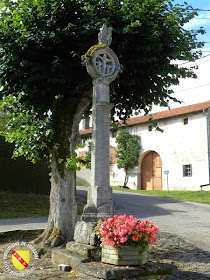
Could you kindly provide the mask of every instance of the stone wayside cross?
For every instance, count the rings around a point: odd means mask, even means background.
[[[109,86],[112,81],[114,81],[118,74],[120,69],[120,65],[117,56],[110,48],[112,37],[112,28],[107,28],[105,24],[102,27],[98,36],[99,44],[91,47],[83,57],[83,62],[86,66],[87,71],[93,80],[93,109],[92,116],[93,120],[92,137],[91,160],[91,185],[88,192],[87,204],[84,209],[82,217],[82,221],[77,223],[74,237],[75,241],[82,243],[94,245],[94,235],[92,231],[98,220],[112,216],[114,211],[112,194],[112,190],[110,187],[110,170],[109,153],[110,145],[109,141],[110,129],[110,111],[112,107],[110,103],[110,90]]]

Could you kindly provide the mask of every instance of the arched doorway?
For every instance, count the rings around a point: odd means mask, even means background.
[[[148,153],[147,153],[143,159],[141,165],[141,189],[146,190],[162,190],[162,161],[160,156],[157,152],[153,151],[152,151]]]

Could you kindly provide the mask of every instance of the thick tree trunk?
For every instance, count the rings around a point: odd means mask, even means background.
[[[50,199],[50,209],[47,228],[46,229],[43,236],[43,241],[44,239],[46,245],[49,245],[53,247],[66,243],[68,241],[72,240],[77,217],[77,205],[75,199],[75,177],[76,175],[74,170],[64,170],[63,176],[60,175],[58,163],[54,160],[52,160],[52,177]]]
[[[51,147],[52,169],[52,175],[50,199],[50,208],[47,227],[43,233],[34,242],[53,247],[61,245],[73,239],[74,230],[77,218],[77,206],[75,197],[76,187],[76,170],[66,169],[64,162],[66,161],[66,157],[71,157],[75,151],[76,145],[80,142],[79,127],[79,123],[88,104],[89,101],[83,100],[72,117],[69,114],[69,110],[63,106],[56,124],[56,132],[54,145]]]

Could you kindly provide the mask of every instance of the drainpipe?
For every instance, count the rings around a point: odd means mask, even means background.
[[[210,113],[210,109],[207,109],[207,114],[204,109],[203,112],[204,113],[206,117],[207,133],[207,146],[208,162],[208,169],[209,175],[208,173],[209,177],[209,185],[210,183],[210,139],[209,130],[210,122],[209,124]]]

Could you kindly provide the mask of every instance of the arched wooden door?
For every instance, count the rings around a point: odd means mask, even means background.
[[[146,190],[162,190],[162,161],[160,155],[156,152],[152,151],[148,153],[145,156],[142,161],[141,168],[141,189]]]

